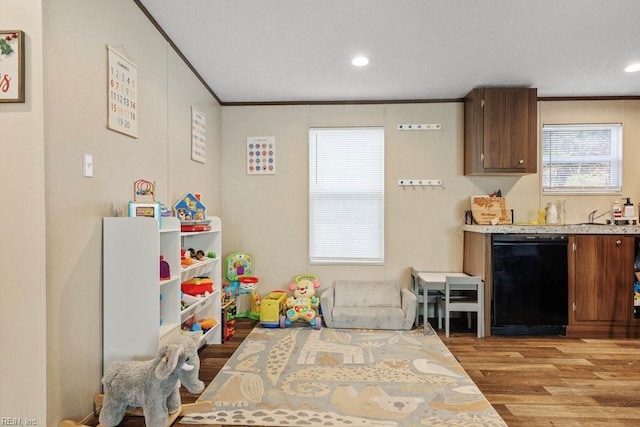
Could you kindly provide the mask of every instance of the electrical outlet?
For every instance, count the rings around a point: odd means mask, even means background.
[[[83,176],[86,177],[93,177],[93,164],[92,155],[90,154],[85,154],[87,153],[83,154]]]

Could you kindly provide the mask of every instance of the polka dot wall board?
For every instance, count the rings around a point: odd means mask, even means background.
[[[276,174],[275,137],[247,137],[247,175],[257,175]]]

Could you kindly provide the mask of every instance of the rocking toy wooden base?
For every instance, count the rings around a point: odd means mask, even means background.
[[[170,414],[166,426],[169,427],[181,416],[193,413],[206,412],[210,411],[213,407],[213,403],[210,401],[202,401],[188,404],[184,404],[176,411],[172,414]],[[104,394],[97,394],[94,398],[94,414],[97,418],[102,407],[104,398]],[[63,420],[58,425],[58,427],[89,427],[84,424],[79,423],[71,420]],[[142,408],[132,408],[127,410],[125,414],[131,416],[144,416]],[[98,424],[98,427],[103,427],[102,424]]]

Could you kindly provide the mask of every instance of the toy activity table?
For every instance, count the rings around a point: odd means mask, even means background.
[[[460,277],[469,276],[465,273],[461,272],[437,272],[418,269],[412,267],[411,272],[412,280],[412,290],[418,298],[415,326],[418,327],[418,318],[421,313],[420,308],[421,303],[422,305],[423,320],[426,324],[427,318],[427,308],[429,303],[435,304],[435,298],[440,295],[444,295],[446,276]],[[429,301],[429,292],[432,296],[432,301]]]

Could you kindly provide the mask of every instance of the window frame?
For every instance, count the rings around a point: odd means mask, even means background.
[[[623,178],[623,128],[622,123],[565,123],[561,124],[550,123],[541,125],[540,155],[541,167],[540,177],[542,194],[550,195],[557,194],[580,195],[593,195],[622,194]],[[561,132],[598,130],[607,129],[613,132],[609,142],[612,150],[611,154],[576,156],[575,161],[571,161],[571,156],[564,156],[554,161],[546,154],[545,143],[547,139],[545,132]],[[589,165],[597,162],[604,163],[608,162],[613,164],[609,173],[609,184],[597,186],[593,185],[578,185],[572,186],[552,184],[551,181],[549,168],[561,164]]]
[[[309,150],[308,219],[309,223],[308,238],[308,253],[310,265],[384,265],[385,254],[385,129],[381,126],[332,126],[330,127],[310,127],[308,145]],[[377,145],[366,146],[370,140],[360,136],[351,138],[345,135],[360,130],[374,134]],[[362,164],[366,148],[371,148],[370,157],[373,163],[368,167],[366,163]],[[344,142],[351,143],[344,152],[336,150],[336,146]],[[347,176],[336,180],[333,166]],[[360,211],[364,207],[370,207],[370,213],[363,217]],[[324,222],[315,220],[324,212],[327,215]],[[360,246],[349,247],[348,243],[360,240]],[[346,140],[338,140],[339,132],[344,132]],[[324,144],[325,152],[317,152],[321,148],[318,144]],[[323,133],[326,139],[321,141],[316,138]],[[340,217],[330,217],[335,212],[339,212]],[[361,152],[363,156],[356,162],[354,156],[360,156]],[[373,179],[362,179],[363,175],[371,178],[374,173]],[[323,159],[331,163],[318,163]],[[353,174],[361,173],[360,179]],[[345,159],[354,160],[349,163]]]

